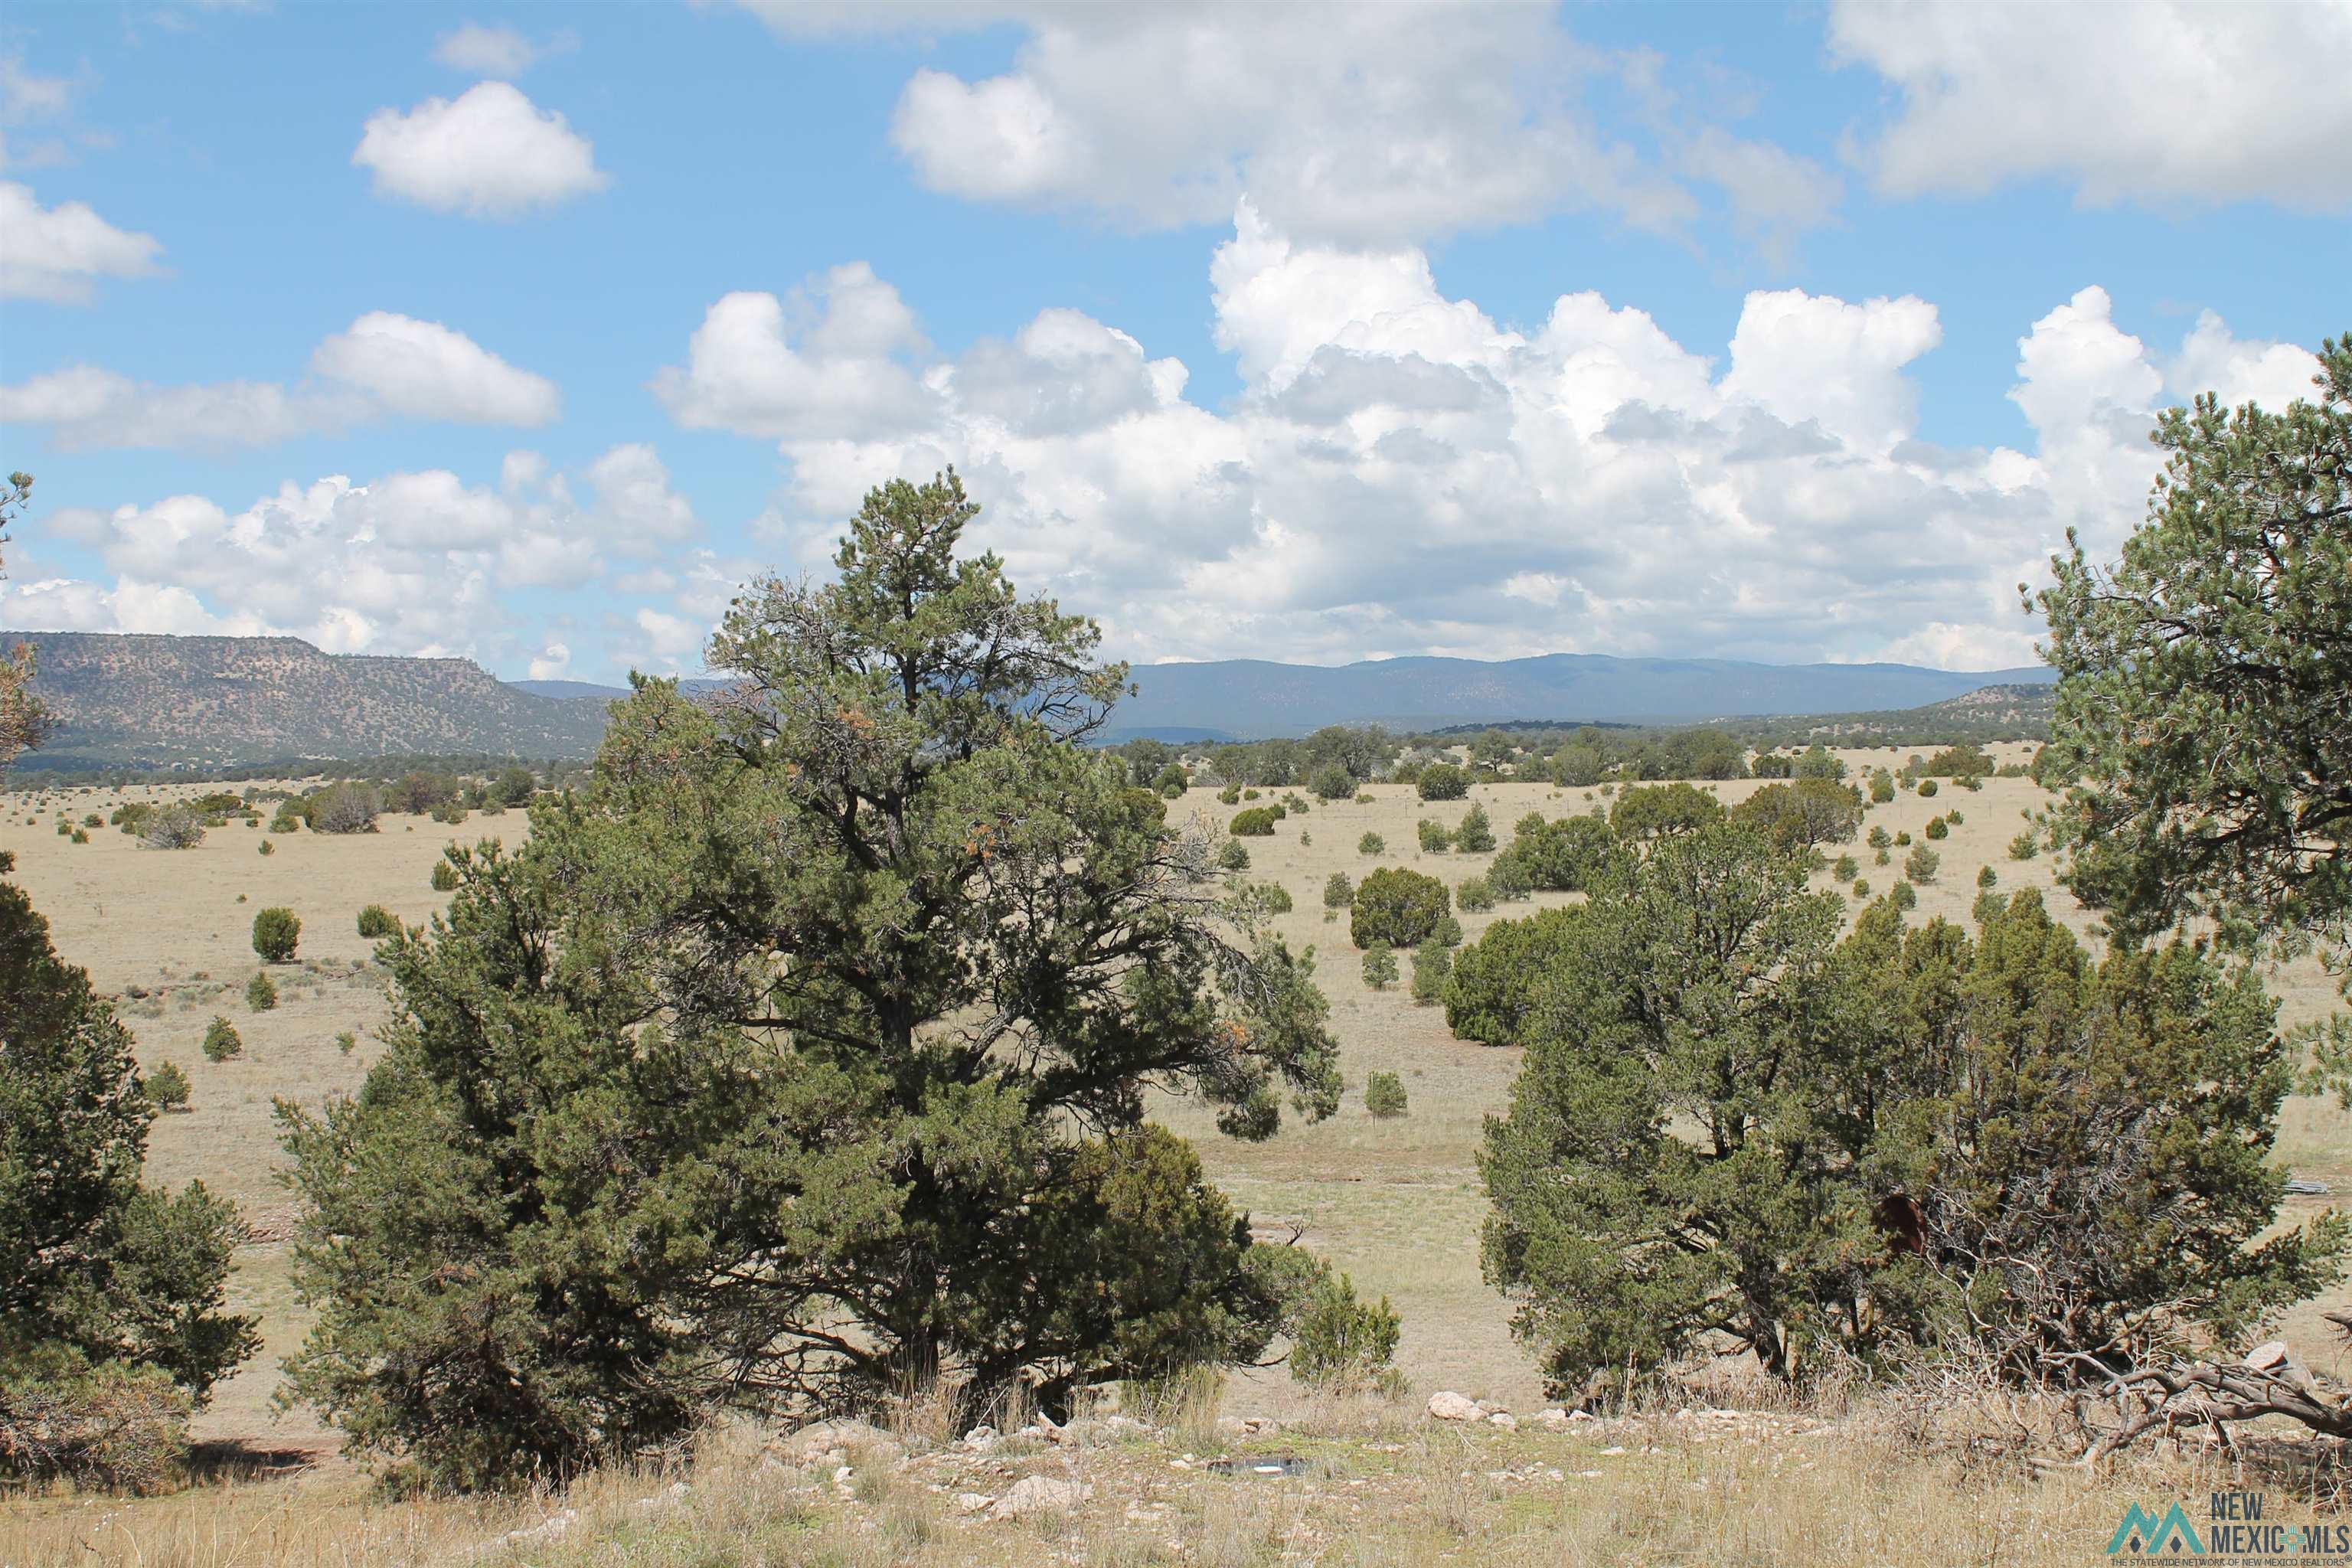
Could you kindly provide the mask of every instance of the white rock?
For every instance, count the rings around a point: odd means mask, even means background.
[[[1014,1518],[1040,1512],[1069,1510],[1090,1495],[1092,1489],[1079,1482],[1042,1476],[1031,1476],[1017,1482],[991,1510],[992,1518]]]
[[[1570,1418],[1568,1412],[1559,1407],[1547,1407],[1538,1413],[1536,1419],[1538,1425],[1548,1431],[1556,1431],[1563,1429],[1570,1424]]]
[[[1427,1405],[1428,1414],[1433,1418],[1449,1421],[1471,1421],[1478,1418],[1481,1414],[1475,1402],[1455,1392],[1441,1391],[1432,1395]]]
[[[986,1453],[997,1447],[1001,1440],[1000,1434],[991,1426],[983,1425],[973,1427],[961,1440],[964,1447],[973,1452]]]
[[[1517,1419],[1507,1411],[1497,1411],[1487,1417],[1488,1424],[1505,1430],[1516,1430],[1517,1426]]]
[[[967,1514],[979,1512],[991,1507],[996,1500],[989,1495],[971,1492],[958,1494],[955,1501],[959,1510]]]

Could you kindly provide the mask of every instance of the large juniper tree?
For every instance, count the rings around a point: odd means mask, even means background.
[[[1214,837],[1171,826],[1118,762],[1081,746],[1123,687],[1124,668],[1097,663],[1093,624],[1014,593],[994,556],[957,557],[973,507],[952,472],[924,487],[896,481],[869,494],[824,585],[760,581],[735,602],[709,655],[740,681],[707,704],[648,679],[616,711],[590,789],[535,806],[528,847],[458,854],[461,882],[446,920],[387,943],[395,1002],[386,1054],[357,1100],[288,1119],[299,1189],[312,1204],[296,1276],[321,1321],[293,1365],[295,1386],[372,1447],[413,1455],[436,1479],[470,1485],[552,1472],[673,1437],[717,1402],[837,1409],[941,1381],[974,1405],[1022,1377],[1052,1406],[1082,1382],[1255,1356],[1281,1310],[1244,1229],[1181,1142],[1143,1123],[1153,1087],[1205,1096],[1231,1134],[1271,1135],[1283,1093],[1318,1118],[1337,1105],[1337,1061],[1310,973],[1216,878]]]

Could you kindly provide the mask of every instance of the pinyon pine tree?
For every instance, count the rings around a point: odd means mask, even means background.
[[[537,802],[526,847],[455,851],[465,870],[446,916],[385,942],[394,1000],[382,1058],[356,1100],[283,1112],[299,1189],[315,1208],[298,1244],[297,1286],[321,1314],[291,1377],[363,1447],[405,1456],[443,1484],[512,1484],[677,1439],[718,1405],[804,1411],[868,1408],[908,1390],[940,1386],[972,1410],[1024,1376],[1050,1411],[1082,1384],[1255,1359],[1291,1310],[1273,1282],[1310,1272],[1265,1263],[1187,1144],[1144,1121],[1148,1087],[1189,1090],[1213,1104],[1228,1134],[1271,1136],[1283,1096],[1317,1119],[1338,1104],[1337,1056],[1310,968],[1263,927],[1260,902],[1215,877],[1219,835],[1171,828],[1160,799],[1088,747],[1126,674],[1096,660],[1097,627],[1013,591],[995,557],[956,554],[974,507],[951,471],[924,487],[897,480],[868,494],[824,585],[757,581],[734,604],[708,656],[741,682],[710,705],[648,679],[617,709],[589,788]]]

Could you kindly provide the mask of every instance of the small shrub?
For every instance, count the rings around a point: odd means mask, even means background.
[[[1483,805],[1473,805],[1453,835],[1455,845],[1465,853],[1480,853],[1494,850],[1496,841],[1489,817]]]
[[[1323,905],[1330,910],[1350,907],[1355,900],[1355,888],[1344,872],[1335,872],[1326,881],[1323,895]]]
[[[1218,798],[1221,803],[1229,805],[1239,805],[1242,799],[1242,793],[1238,785],[1229,784],[1219,792]]]
[[[1943,818],[1949,826],[1958,826],[1962,825],[1965,819],[1961,812],[1958,808],[1947,810]]]
[[[455,890],[458,885],[458,876],[454,865],[445,859],[436,862],[430,879],[431,889],[436,892],[447,892]]]
[[[260,856],[266,858],[274,855],[275,851],[274,844],[268,838],[264,837],[258,842],[257,852]]]
[[[291,963],[298,952],[301,922],[289,908],[271,907],[258,910],[253,921],[251,942],[255,952],[266,963]]]
[[[1940,856],[1934,850],[1921,845],[1914,848],[1904,862],[1905,879],[1913,883],[1929,883],[1934,881],[1940,868]]]
[[[1251,864],[1251,857],[1246,847],[1236,839],[1229,837],[1219,851],[1218,863],[1222,869],[1236,872],[1247,870]]]
[[[327,786],[310,795],[303,802],[303,815],[309,826],[317,833],[343,834],[376,831],[383,800],[373,787],[357,783],[343,783]]]
[[[249,1011],[261,1012],[275,1009],[278,1001],[278,994],[274,984],[266,973],[257,972],[247,984],[245,994]]]
[[[1909,847],[1913,842],[1912,837],[1907,830],[1896,834],[1893,841],[1895,847]]]
[[[1367,831],[1360,839],[1358,847],[1360,854],[1368,857],[1378,857],[1385,852],[1385,840],[1378,832]]]
[[[1312,1386],[1345,1390],[1370,1388],[1391,1391],[1402,1387],[1402,1380],[1391,1363],[1401,1332],[1401,1320],[1384,1296],[1377,1304],[1360,1301],[1347,1275],[1318,1284],[1298,1322],[1289,1363],[1294,1379]]]
[[[1433,925],[1423,946],[1426,947],[1432,945],[1449,949],[1461,945],[1465,935],[1458,921],[1450,910]]]
[[[1450,896],[1444,884],[1433,877],[1400,868],[1385,868],[1370,872],[1358,888],[1352,908],[1350,936],[1354,946],[1367,949],[1378,944],[1415,948],[1430,936],[1438,920],[1450,911]]]
[[[77,845],[86,844],[89,842],[88,830],[77,827],[73,831],[70,837],[70,842]]]
[[[1893,801],[1895,792],[1893,777],[1885,769],[1880,769],[1871,777],[1869,797],[1873,804],[1885,804]]]
[[[1229,832],[1235,837],[1272,837],[1283,813],[1280,806],[1246,808],[1234,816],[1229,826]]]
[[[302,819],[294,808],[291,802],[280,803],[268,823],[268,832],[275,836],[286,836],[296,832],[303,826]]]
[[[1357,792],[1357,782],[1346,767],[1335,763],[1327,764],[1317,771],[1308,785],[1309,793],[1327,804],[1339,801],[1352,801]]]
[[[2039,852],[2039,843],[2036,835],[2031,829],[2019,833],[2011,842],[2008,848],[2009,858],[2013,860],[2027,861],[2035,858]]]
[[[1411,994],[1416,1005],[1431,1005],[1442,1001],[1452,973],[1452,953],[1447,946],[1438,944],[1433,940],[1414,950],[1412,971]]]
[[[1408,1095],[1400,1075],[1394,1071],[1376,1070],[1369,1074],[1364,1092],[1366,1110],[1376,1118],[1387,1119],[1405,1115],[1408,1110]]]
[[[1949,829],[1944,817],[1931,817],[1924,828],[1924,837],[1930,840],[1941,840],[1948,837]]]
[[[154,811],[145,817],[142,841],[147,847],[172,850],[194,848],[202,843],[205,836],[205,828],[200,816],[187,805],[175,804]]]
[[[1291,912],[1295,907],[1292,896],[1286,889],[1278,884],[1269,883],[1263,886],[1264,905],[1270,912],[1279,914]]]
[[[1396,983],[1399,977],[1399,966],[1392,948],[1383,942],[1374,942],[1363,954],[1362,973],[1365,985],[1376,991],[1383,991]]]
[[[1463,882],[1456,890],[1457,902],[1463,910],[1476,912],[1489,910],[1495,907],[1495,895],[1485,878],[1471,878]]]
[[[1933,778],[1926,778],[1919,781],[1916,792],[1921,798],[1932,798],[1938,794],[1938,783]]]
[[[356,1036],[353,1031],[346,1030],[338,1033],[335,1039],[338,1049],[341,1054],[347,1056],[356,1047]]]
[[[1497,858],[1488,870],[1486,883],[1494,897],[1499,900],[1515,901],[1528,897],[1534,889],[1533,874],[1523,858],[1507,853]]]
[[[1990,864],[1980,867],[1976,880],[1977,886],[1981,889],[1992,889],[1999,881],[1998,874]]]
[[[1871,894],[1871,884],[1865,879],[1857,878],[1852,884],[1852,894],[1857,900],[1866,900]]]
[[[242,1055],[241,1037],[232,1023],[224,1016],[215,1015],[208,1026],[202,1045],[202,1050],[208,1060],[217,1063],[236,1058]]]
[[[1422,800],[1428,802],[1465,798],[1470,782],[1461,768],[1450,763],[1434,763],[1423,769],[1416,782],[1416,791]]]
[[[184,1072],[175,1064],[167,1061],[159,1066],[152,1073],[144,1076],[142,1083],[148,1097],[163,1111],[174,1111],[186,1109],[192,1097],[192,1088]]]
[[[1898,881],[1891,890],[1890,895],[1896,909],[1906,910],[1916,908],[1917,897],[1915,887],[1908,881]]]
[[[357,933],[363,938],[374,940],[394,936],[399,931],[398,921],[388,909],[380,904],[370,904],[359,911],[357,918]]]
[[[1443,825],[1433,819],[1422,819],[1417,826],[1419,846],[1423,852],[1441,853],[1450,849],[1452,843],[1452,835]]]

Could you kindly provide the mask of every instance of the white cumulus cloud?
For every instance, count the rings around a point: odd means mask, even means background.
[[[558,417],[562,397],[552,381],[513,365],[448,326],[386,311],[370,311],[320,342],[310,358],[313,379],[295,384],[243,381],[174,386],[149,384],[96,366],[76,365],[0,387],[0,420],[43,426],[59,448],[210,447],[258,445],[391,417],[495,425],[538,426]]]
[[[560,414],[561,397],[552,381],[515,367],[463,334],[440,324],[379,310],[361,315],[345,331],[327,337],[314,352],[310,364],[318,374],[366,393],[386,410],[399,416],[473,423],[533,426],[551,422]]]
[[[577,498],[570,476],[525,464],[507,464],[500,487],[471,486],[446,469],[394,472],[361,485],[341,475],[302,484],[290,481],[237,511],[194,493],[105,510],[69,508],[45,518],[42,536],[83,546],[112,574],[103,582],[43,572],[0,584],[0,623],[32,630],[199,631],[299,636],[330,651],[467,656],[491,662],[569,661],[562,645],[529,637],[508,596],[518,589],[577,587],[604,573],[606,553],[680,552],[691,569],[705,557],[689,547],[701,528],[650,447],[626,444],[605,452],[582,476],[591,499]]]
[[[60,303],[81,303],[90,300],[99,278],[134,279],[157,275],[163,247],[152,236],[116,228],[83,202],[64,202],[44,209],[28,185],[0,180],[0,298],[27,298]]]
[[[604,189],[608,177],[594,166],[593,144],[572,130],[562,114],[537,108],[520,89],[503,81],[481,82],[454,100],[434,97],[405,112],[386,108],[370,118],[351,162],[373,172],[376,192],[438,210],[479,217],[509,218]]]
[[[1900,111],[1864,152],[1880,186],[1895,195],[1980,195],[2016,179],[2051,178],[2068,183],[2089,204],[2270,201],[2309,212],[2344,212],[2352,201],[2352,0],[2267,4],[2216,0],[2139,0],[2133,5],[2011,5],[1941,0],[1894,6],[1876,0],[1836,0],[1829,28],[1833,55],[1874,68],[1901,92]]]
[[[775,441],[792,473],[759,526],[795,566],[816,570],[868,486],[954,464],[984,508],[973,542],[1003,554],[1015,579],[1098,616],[1119,654],[1145,659],[1250,656],[1328,661],[1402,651],[1686,653],[1696,648],[1770,659],[1909,658],[1979,669],[2032,661],[2033,628],[2015,599],[2070,525],[2109,550],[2138,518],[2158,459],[2145,434],[2184,377],[2273,397],[2311,368],[2303,350],[2235,339],[2219,320],[2201,321],[2172,355],[2116,329],[2105,293],[2091,288],[2022,327],[2014,398],[2034,432],[2030,449],[1939,447],[1920,437],[1913,372],[1943,336],[1935,305],[1914,296],[1853,300],[1793,289],[1751,292],[1727,341],[1713,353],[1675,342],[1646,313],[1587,292],[1561,295],[1538,329],[1519,331],[1437,288],[1424,255],[1412,247],[1349,247],[1295,239],[1244,203],[1210,268],[1217,342],[1237,357],[1244,385],[1230,408],[1213,412],[1184,398],[1185,371],[1110,324],[1060,308],[950,359],[931,353],[897,292],[861,266],[835,273],[888,306],[887,331],[829,344],[823,289],[804,301],[797,337],[767,295],[743,334],[762,352],[729,360],[705,341],[744,297],[719,300],[665,391],[679,421]],[[878,347],[898,396],[853,395],[828,410],[808,390],[837,361],[873,366]]]

